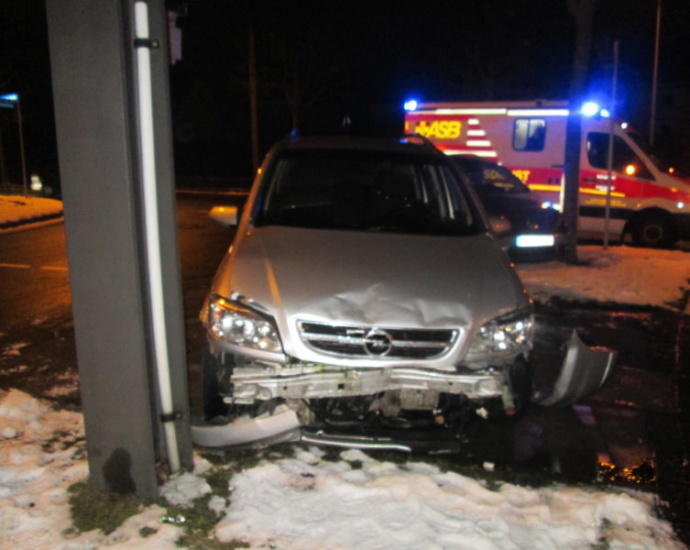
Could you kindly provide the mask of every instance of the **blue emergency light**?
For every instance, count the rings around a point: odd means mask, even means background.
[[[583,115],[588,117],[592,117],[600,113],[600,109],[599,105],[595,102],[590,101],[583,104],[580,111]]]
[[[415,99],[411,99],[404,102],[404,110],[407,111],[414,111],[417,109],[418,105],[418,101]]]
[[[612,115],[609,110],[605,108],[600,106],[597,102],[593,101],[589,101],[584,103],[579,112],[584,116],[589,117],[595,117],[608,118]]]
[[[0,95],[0,107],[5,108],[12,109],[16,108],[16,104],[18,103],[19,99],[19,95],[15,93],[6,94]]]

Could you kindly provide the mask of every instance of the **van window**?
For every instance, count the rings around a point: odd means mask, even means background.
[[[545,148],[546,122],[544,119],[517,119],[514,124],[513,145],[513,149],[517,151],[541,151]]]
[[[613,147],[613,156],[612,169],[616,172],[645,179],[653,180],[653,177],[642,161],[627,143],[619,136],[614,136]],[[601,132],[590,132],[587,136],[587,153],[589,162],[592,167],[602,169],[608,169],[607,165],[609,141],[609,134]]]

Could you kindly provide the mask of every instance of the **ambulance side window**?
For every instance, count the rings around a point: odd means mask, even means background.
[[[614,136],[613,147],[613,156],[612,169],[617,172],[645,179],[653,180],[653,177],[642,161],[623,139],[619,136]],[[589,162],[592,167],[602,169],[608,169],[607,163],[609,142],[609,134],[600,132],[590,132],[587,136],[587,153]]]
[[[514,124],[513,143],[513,149],[517,151],[541,151],[544,149],[546,133],[546,121],[542,119],[517,119]]]

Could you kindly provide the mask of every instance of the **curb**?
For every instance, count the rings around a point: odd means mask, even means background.
[[[40,216],[5,222],[0,223],[0,230],[10,229],[23,226],[41,222],[61,219],[63,216],[63,212],[62,211],[54,213],[48,214]]]

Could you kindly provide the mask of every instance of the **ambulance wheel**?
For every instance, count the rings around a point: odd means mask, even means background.
[[[669,248],[676,240],[675,228],[672,221],[666,216],[660,213],[646,213],[634,223],[631,234],[635,245],[650,248]]]

